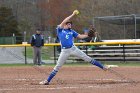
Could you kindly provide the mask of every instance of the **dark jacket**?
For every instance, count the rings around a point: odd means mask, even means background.
[[[31,43],[31,46],[34,46],[39,47],[44,46],[44,39],[43,35],[39,34],[35,34],[33,35],[32,35],[30,43]]]

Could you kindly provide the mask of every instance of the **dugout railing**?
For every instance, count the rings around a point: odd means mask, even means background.
[[[101,46],[97,47],[93,50],[81,50],[84,51],[88,55],[94,58],[95,59],[103,61],[124,61],[122,62],[131,61],[140,61],[140,45],[121,45],[119,46]]]
[[[95,47],[95,49],[91,50],[91,49],[89,50],[88,48],[82,49],[81,50],[91,57],[98,60],[103,61],[118,61],[122,62],[131,61],[140,61],[140,45],[122,45],[116,46],[118,45],[114,46],[115,45],[111,46],[103,46]],[[68,60],[73,60],[73,62],[78,61],[83,61],[83,60],[79,58],[74,56],[70,56]],[[54,59],[57,60],[59,55],[60,54],[57,54]],[[88,46],[86,45],[86,47],[90,47]]]
[[[97,42],[95,43],[75,43],[76,46],[93,46],[97,45],[100,46],[94,49],[95,50],[91,50],[85,49],[87,50],[81,50],[83,51],[88,55],[96,59],[104,61],[124,61],[122,62],[131,61],[140,61],[140,42]],[[27,64],[27,58],[26,54],[27,52],[26,47],[30,47],[30,44],[19,44],[17,45],[0,45],[0,47],[24,47],[25,55],[24,53],[25,59],[25,64]],[[57,59],[58,55],[57,57],[56,47],[61,45],[58,43],[49,43],[44,45],[47,46],[45,47],[50,46],[54,47],[53,53],[54,53],[53,59],[55,64]],[[75,57],[69,57],[72,58],[74,60],[80,60],[79,58]]]
[[[88,55],[94,58],[95,59],[102,61],[118,61],[122,62],[131,61],[140,61],[140,46],[139,44],[140,42],[99,42],[95,43],[75,43],[75,45],[80,46],[78,45],[82,46],[81,45],[85,46],[85,47],[84,51],[83,49],[80,49]],[[73,62],[76,61],[83,61],[77,57],[73,56],[70,56],[68,60],[73,60]],[[98,45],[98,47],[96,47],[92,50],[89,50],[88,47],[91,46],[95,46]],[[59,54],[55,54],[54,59],[55,61],[55,63],[58,58]]]

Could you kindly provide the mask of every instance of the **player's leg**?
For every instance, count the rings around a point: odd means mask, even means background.
[[[98,61],[94,59],[93,59],[85,54],[85,53],[76,47],[76,48],[72,53],[72,55],[76,56],[84,60],[85,61],[89,62],[94,65],[104,70],[106,70],[106,67],[102,64],[100,64],[102,63]]]
[[[63,49],[62,52],[61,52],[56,65],[54,68],[54,69],[51,73],[47,80],[49,83],[54,76],[55,76],[58,71],[66,61],[70,54],[69,53],[66,49]]]
[[[53,70],[48,77],[48,79],[42,82],[39,83],[41,84],[48,85],[56,74],[57,74],[58,71],[66,61],[70,54],[69,51],[65,50],[67,49],[62,49],[62,52],[61,52],[56,65]]]

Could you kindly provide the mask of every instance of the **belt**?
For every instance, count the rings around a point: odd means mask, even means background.
[[[68,49],[74,46],[69,46],[67,47],[62,47],[62,49]]]
[[[34,47],[38,47],[38,48],[42,46],[36,46]]]

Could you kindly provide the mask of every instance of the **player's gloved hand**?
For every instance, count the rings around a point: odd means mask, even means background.
[[[88,35],[89,37],[93,37],[97,34],[94,33],[96,33],[96,29],[94,25],[91,25],[89,29]]]
[[[95,31],[93,30],[89,30],[88,35],[90,37],[96,36],[95,35]]]
[[[94,28],[96,27],[92,27],[89,29],[88,36],[91,37],[95,36],[96,29]]]

